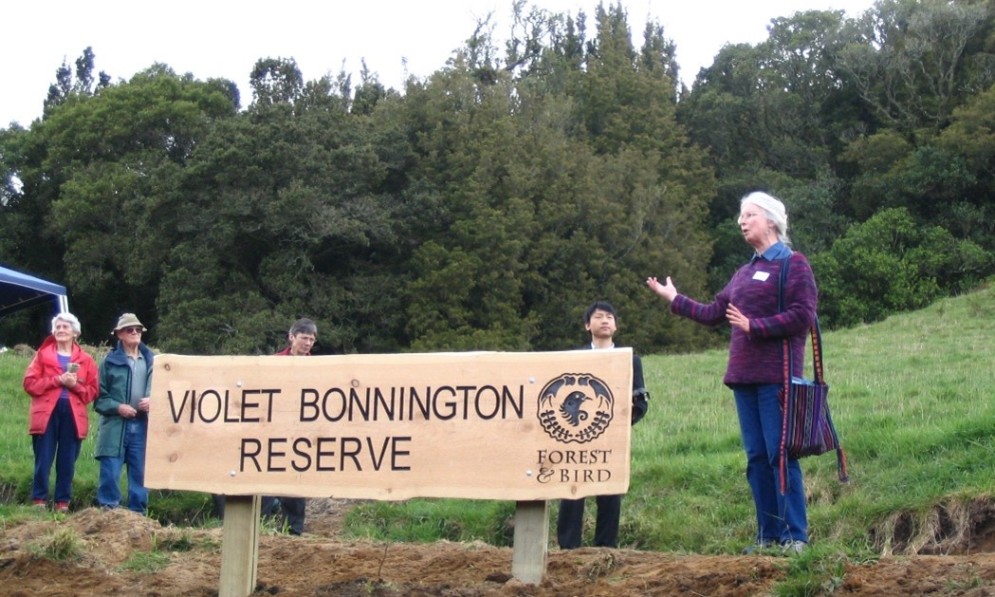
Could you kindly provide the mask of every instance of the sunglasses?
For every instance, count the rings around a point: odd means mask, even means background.
[[[127,327],[120,330],[121,332],[130,333],[135,333],[140,334],[144,331],[141,327],[135,326],[131,326],[133,327]]]

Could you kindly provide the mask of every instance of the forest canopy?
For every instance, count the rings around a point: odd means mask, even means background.
[[[592,300],[610,300],[620,309],[620,340],[644,353],[695,350],[718,342],[723,332],[704,331],[674,317],[644,284],[647,275],[672,276],[682,293],[707,301],[750,254],[734,223],[741,195],[763,189],[785,200],[794,248],[810,257],[820,288],[820,320],[829,328],[869,322],[979,285],[995,272],[995,1],[881,0],[861,16],[847,19],[842,11],[809,11],[771,20],[767,41],[754,45],[727,45],[688,89],[679,84],[676,48],[657,22],[634,31],[623,4],[600,6],[592,16],[552,13],[518,1],[509,39],[501,49],[482,22],[445,65],[425,79],[409,78],[401,89],[386,89],[372,72],[306,81],[292,58],[260,58],[252,69],[251,100],[245,107],[231,80],[197,80],[158,63],[124,81],[97,72],[92,50],[58,69],[40,120],[0,130],[0,262],[65,284],[88,341],[102,343],[118,313],[134,310],[150,329],[149,340],[163,350],[193,354],[258,354],[275,350],[292,320],[305,315],[318,321],[321,351],[556,350],[576,347],[584,340],[581,312]],[[36,341],[47,329],[47,314],[31,312],[0,320],[0,340]]]

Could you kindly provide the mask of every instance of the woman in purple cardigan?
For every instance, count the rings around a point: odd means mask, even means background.
[[[818,293],[812,270],[805,256],[789,249],[788,220],[783,202],[765,193],[755,192],[742,198],[738,223],[745,241],[756,251],[750,261],[739,268],[727,284],[710,303],[700,303],[679,293],[669,276],[663,284],[654,277],[647,278],[648,287],[669,302],[671,312],[705,325],[716,326],[728,322],[732,328],[728,363],[723,382],[733,390],[747,462],[747,477],[755,503],[758,528],[756,542],[744,551],[749,554],[758,549],[779,546],[789,553],[801,552],[807,543],[806,499],[801,469],[797,460],[787,462],[787,491],[782,495],[779,490],[779,454],[782,426],[779,392],[783,386],[783,338],[789,338],[793,360],[793,375],[802,376],[807,333],[815,319]],[[783,311],[778,310],[779,273],[786,259],[790,259],[789,274],[785,283]]]

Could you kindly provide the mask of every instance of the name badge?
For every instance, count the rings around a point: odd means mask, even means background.
[[[757,271],[753,276],[754,280],[762,281],[766,281],[769,277],[770,273],[762,271]]]

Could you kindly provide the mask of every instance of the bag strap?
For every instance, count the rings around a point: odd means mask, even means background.
[[[783,375],[783,387],[781,395],[782,429],[779,456],[779,488],[781,496],[786,493],[787,485],[786,479],[787,475],[786,439],[788,430],[787,399],[790,394],[790,388],[793,366],[789,340],[786,336],[782,341]],[[778,312],[784,312],[784,292],[790,260],[790,255],[781,260],[782,264],[779,275],[778,292]]]
[[[779,488],[782,495],[786,494],[786,466],[787,458],[786,453],[787,419],[785,415],[787,411],[787,399],[790,394],[790,386],[793,369],[793,361],[791,353],[789,340],[785,337],[782,342],[784,369],[783,375],[784,383],[782,394],[782,432],[779,459],[780,479]],[[810,330],[813,354],[813,367],[816,382],[820,384],[824,383],[824,370],[822,352],[821,326],[816,314]],[[778,312],[782,312],[784,308],[784,287],[786,282],[790,259],[790,255],[782,259],[782,266],[779,277],[778,300]],[[839,446],[836,450],[837,454],[838,476],[841,483],[849,483],[849,478],[844,450]],[[835,436],[835,431],[830,414],[827,410],[830,428]]]
[[[824,368],[822,354],[822,346],[821,329],[817,313],[809,329],[812,345],[814,378],[817,383],[824,383]],[[790,256],[781,259],[782,265],[779,277],[778,298],[778,312],[784,312],[784,292],[790,260]],[[793,360],[788,339],[783,338],[785,366],[785,394],[788,391],[793,370]]]
[[[821,329],[817,314],[810,329],[813,357],[813,368],[815,381],[820,384],[824,383],[824,369],[822,351],[822,346]]]

